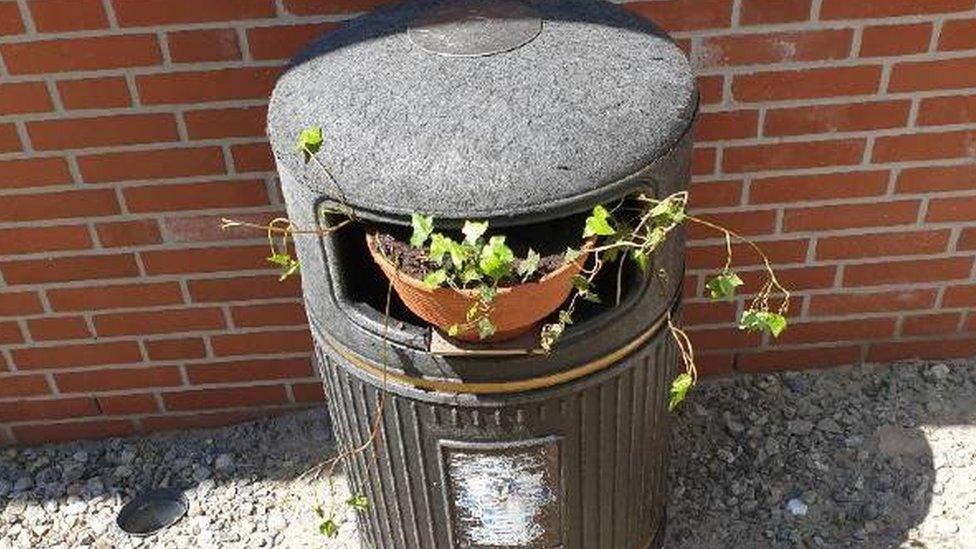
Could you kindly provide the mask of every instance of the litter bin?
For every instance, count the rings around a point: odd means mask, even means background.
[[[368,226],[409,226],[412,212],[431,214],[447,228],[468,220],[489,220],[493,231],[557,238],[595,206],[641,190],[662,197],[688,186],[692,128],[699,97],[684,53],[660,29],[613,4],[597,1],[470,1],[397,3],[353,20],[309,45],[280,79],[271,100],[268,129],[290,218],[297,227],[322,227],[335,207],[350,208],[359,222],[324,237],[296,237],[304,297],[333,421],[340,441],[354,447],[370,442],[374,417],[382,420],[368,451],[357,453],[346,465],[353,491],[363,493],[372,505],[358,520],[364,543],[377,548],[505,547],[628,548],[659,546],[665,523],[668,430],[667,393],[679,359],[667,328],[667,314],[680,306],[684,240],[680,230],[655,252],[650,277],[627,268],[619,304],[588,306],[547,356],[521,344],[460,345],[432,329],[395,302],[387,315],[387,280],[370,259],[363,236]],[[325,139],[317,156],[335,177],[335,186],[295,151],[296,136],[308,126],[322,126]]]

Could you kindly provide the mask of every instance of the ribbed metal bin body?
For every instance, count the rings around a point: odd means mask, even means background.
[[[365,374],[320,339],[316,354],[326,385],[330,411],[339,439],[356,447],[369,441],[378,407],[383,404],[382,427],[369,449],[348,461],[345,467],[354,491],[366,495],[372,504],[359,525],[363,542],[374,548],[527,547],[577,549],[658,547],[664,530],[668,449],[667,389],[676,365],[675,347],[664,329],[641,348],[600,373],[555,388],[505,397],[460,396],[408,390]],[[494,477],[496,486],[512,486],[492,499],[488,487],[479,502],[457,484],[466,483],[480,489]],[[544,471],[542,497],[533,502],[521,491],[539,495],[539,490],[527,489],[521,475],[538,478],[540,469]],[[508,469],[512,478],[497,479],[498,465],[524,464],[524,470]],[[466,448],[468,463],[451,458],[456,448]],[[499,463],[491,458],[499,454],[511,457]],[[507,537],[490,542],[495,531]],[[469,475],[461,480],[452,468]],[[522,511],[517,506],[539,506]]]

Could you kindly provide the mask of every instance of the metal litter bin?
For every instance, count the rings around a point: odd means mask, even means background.
[[[391,5],[356,19],[312,43],[279,80],[269,108],[269,131],[290,219],[299,227],[321,227],[326,210],[342,202],[362,221],[327,237],[297,237],[305,302],[332,416],[340,442],[356,446],[368,442],[377,408],[383,406],[382,425],[371,447],[346,463],[350,482],[372,502],[358,524],[365,544],[378,548],[510,547],[585,549],[659,546],[665,524],[668,430],[667,393],[678,359],[667,329],[667,312],[679,309],[684,243],[680,231],[656,251],[650,277],[628,269],[620,305],[587,308],[548,357],[508,345],[456,346],[394,302],[389,319],[384,315],[388,283],[369,257],[363,237],[363,224],[409,225],[411,212],[433,214],[444,225],[487,219],[495,232],[530,231],[541,239],[597,204],[644,189],[661,197],[686,188],[689,179],[690,129],[699,104],[693,77],[684,53],[660,29],[611,3],[595,2],[421,1]],[[295,152],[296,135],[311,124],[323,127],[325,140],[318,156],[342,188],[337,190]]]

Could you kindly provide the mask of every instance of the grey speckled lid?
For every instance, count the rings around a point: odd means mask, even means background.
[[[271,99],[268,130],[280,170],[333,199],[336,192],[313,166],[304,164],[294,145],[302,128],[321,125],[326,140],[317,157],[333,172],[349,205],[366,218],[402,222],[415,211],[434,215],[442,220],[489,218],[500,224],[541,220],[585,209],[602,200],[623,194],[634,181],[626,179],[669,151],[691,126],[697,107],[697,94],[690,66],[680,49],[657,28],[613,4],[597,1],[538,0],[524,2],[543,20],[540,34],[514,50],[478,57],[453,57],[436,54],[418,46],[406,31],[442,0],[421,0],[389,6],[355,20],[311,44],[279,81]]]

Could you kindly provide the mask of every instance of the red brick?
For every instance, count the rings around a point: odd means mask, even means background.
[[[894,56],[920,53],[928,51],[933,27],[931,23],[919,23],[917,24],[883,25],[865,27],[863,31],[862,42],[859,56],[864,57]]]
[[[69,184],[73,181],[65,160],[61,158],[31,158],[5,161],[0,161],[0,189],[48,186]]]
[[[954,191],[971,190],[976,179],[976,164],[968,163],[964,165],[956,166],[912,168],[903,170],[897,179],[896,190],[903,193],[926,193],[934,191]]]
[[[183,114],[187,129],[189,139],[219,139],[233,137],[264,137],[266,124],[267,108],[263,106],[254,107],[202,110],[196,110],[188,111]]]
[[[905,316],[903,323],[901,333],[904,336],[920,336],[929,335],[952,334],[957,332],[961,317],[961,313],[944,313],[940,314],[934,314]]]
[[[782,350],[769,350],[752,353],[744,353],[739,355],[736,365],[739,371],[752,373],[830,367],[834,366],[854,364],[860,362],[860,347],[854,346],[847,346],[839,347],[835,346]]]
[[[973,314],[969,314],[965,324],[962,330],[964,332],[976,332],[976,318]]]
[[[911,101],[886,101],[884,102],[860,103],[836,105],[821,105],[771,110],[767,112],[764,127],[764,136],[781,136],[858,131],[904,127],[907,124]]]
[[[943,51],[950,50],[961,50],[976,49],[976,19],[961,19],[957,20],[949,20],[944,22],[938,45],[938,49]]]
[[[169,393],[162,394],[165,406],[168,411],[181,411],[226,408],[233,408],[247,406],[251,407],[284,404],[288,401],[283,385],[259,386],[198,390]]]
[[[22,444],[30,445],[54,442],[63,442],[84,439],[130,436],[135,433],[134,425],[128,420],[97,420],[95,421],[74,421],[70,422],[15,426],[11,428],[17,441]]]
[[[369,11],[378,6],[388,3],[394,0],[331,0],[328,2],[323,2],[319,0],[284,0],[285,9],[290,13],[297,15],[338,14],[344,14],[352,12],[358,12]]]
[[[815,289],[833,288],[837,270],[837,266],[816,266],[814,267],[800,267],[792,268],[776,267],[776,276],[785,287],[793,291],[805,291]],[[750,295],[767,281],[768,276],[765,269],[749,271],[740,271],[739,274],[745,283],[745,288],[742,295]]]
[[[0,398],[17,398],[33,396],[42,396],[50,394],[50,390],[45,376],[41,375],[0,375]]]
[[[663,1],[641,1],[624,4],[626,8],[657,23],[664,29],[671,32],[711,28],[722,28],[730,26],[732,13],[732,0],[665,0]]]
[[[752,102],[875,94],[878,90],[882,70],[880,66],[868,66],[838,67],[755,73],[734,76],[732,88],[733,97],[739,101]]]
[[[212,336],[211,341],[214,352],[217,356],[229,356],[259,354],[268,354],[298,352],[308,352],[311,348],[311,339],[308,329],[301,330],[279,331],[228,334]]]
[[[155,361],[166,361],[184,359],[202,358],[206,356],[206,350],[204,341],[200,338],[193,337],[189,338],[169,339],[146,341],[144,343],[149,359]]]
[[[817,175],[785,176],[759,179],[753,181],[750,187],[749,202],[758,204],[775,203],[787,203],[811,200],[829,200],[841,198],[853,198],[883,195],[887,189],[889,175],[887,171],[849,172]]]
[[[912,224],[917,220],[920,202],[916,200],[906,200],[906,201],[858,204],[848,204],[828,206],[787,209],[784,213],[783,227],[784,231],[815,231]]]
[[[301,51],[303,47],[318,37],[338,27],[336,23],[327,22],[316,24],[261,27],[248,29],[247,34],[250,50],[254,59],[260,60],[289,59]]]
[[[226,212],[193,216],[181,216],[169,217],[164,220],[169,242],[213,242],[233,240],[243,240],[259,238],[267,234],[257,229],[242,227],[223,229],[221,219],[228,217]],[[236,221],[265,225],[274,218],[285,216],[284,212],[264,212],[260,213],[234,214],[232,218]]]
[[[7,261],[0,264],[0,270],[9,284],[35,284],[139,276],[139,270],[132,255],[128,254],[68,257],[33,260]]]
[[[141,362],[142,358],[138,344],[133,341],[119,341],[115,342],[84,344],[77,344],[43,347],[38,346],[22,349],[15,349],[11,351],[15,363],[19,369],[34,369],[51,368],[55,369]]]
[[[149,180],[204,175],[222,174],[226,172],[222,151],[218,146],[204,148],[188,148],[122,152],[97,155],[83,156],[78,159],[82,175],[86,182],[93,183],[133,180]]]
[[[25,30],[19,8],[15,2],[11,0],[9,1],[0,2],[0,36],[4,36],[22,34]]]
[[[146,417],[140,420],[145,430],[151,432],[165,430],[180,430],[217,427],[252,420],[256,418],[268,415],[268,411],[258,410],[223,412],[215,413],[195,413],[187,415],[171,415]]]
[[[0,203],[0,221],[28,221],[65,218],[80,218],[92,216],[116,215],[120,210],[115,194],[112,190],[82,190],[32,194],[7,195]]]
[[[185,63],[234,60],[241,59],[241,52],[238,42],[236,32],[232,29],[205,29],[174,32],[168,33],[167,38],[172,60],[176,63]]]
[[[20,83],[8,83],[0,84],[0,115],[46,112],[53,110],[53,106],[46,85],[41,82],[22,82]]]
[[[263,269],[267,267],[266,257],[269,249],[265,246],[203,248],[176,250],[161,250],[140,252],[147,274],[152,275],[190,273],[200,273],[230,271]]]
[[[967,279],[972,269],[974,261],[972,257],[959,257],[953,258],[924,260],[918,259],[907,261],[892,261],[881,263],[850,265],[846,266],[843,277],[843,286],[873,286],[891,284],[923,283],[937,281]]]
[[[700,113],[695,129],[695,133],[697,141],[716,141],[756,137],[758,133],[758,111],[751,110],[747,111],[729,111]]]
[[[266,99],[270,94],[281,70],[274,67],[247,67],[207,71],[181,72],[141,75],[136,77],[139,94],[144,104],[150,105],[161,104],[178,104],[249,99]]]
[[[759,145],[750,145],[727,147],[723,159],[723,170],[728,173],[734,173],[773,170],[784,170],[857,164],[861,162],[866,142],[861,139],[851,139],[849,140],[835,140],[804,143],[782,143]]]
[[[853,293],[817,295],[811,297],[809,312],[810,316],[823,316],[848,315],[877,312],[893,312],[928,309],[935,305],[936,289],[907,289],[906,290],[886,291],[870,293]]]
[[[0,124],[0,153],[15,152],[19,152],[23,150],[23,145],[15,127],[13,124]]]
[[[83,38],[62,38],[54,40],[44,41],[9,43],[0,45],[0,51],[10,74],[41,74],[71,71],[83,71],[159,65],[162,60],[158,44],[155,35],[120,35]]]
[[[842,19],[875,18],[941,13],[971,10],[974,6],[970,0],[927,0],[923,1],[915,0],[824,0],[821,10],[821,19]]]
[[[126,107],[130,106],[132,102],[128,86],[124,78],[120,77],[107,77],[73,80],[62,80],[57,83],[58,92],[66,109],[88,109],[103,108]]]
[[[31,0],[28,4],[36,27],[39,32],[62,32],[93,29],[99,29],[108,27],[108,21],[101,0]]]
[[[54,375],[56,384],[62,393],[85,393],[99,391],[110,391],[141,388],[174,387],[182,384],[182,379],[178,368],[174,366],[164,367],[120,368],[93,370],[87,370],[82,372],[58,373]]]
[[[193,183],[157,186],[130,187],[122,190],[129,210],[136,213],[191,210],[200,209],[245,207],[268,205],[268,193],[264,182],[259,180],[243,180],[241,181],[226,181]]]
[[[28,319],[27,322],[32,338],[39,341],[50,341],[80,339],[88,339],[92,335],[84,318],[79,316],[71,316],[67,317],[52,317]]]
[[[758,243],[761,248],[771,259],[774,264],[803,263],[806,257],[809,240],[794,240],[766,241]],[[723,266],[726,258],[726,245],[689,246],[686,252],[686,257],[689,269],[715,269]],[[747,244],[733,244],[733,265],[738,267],[761,265],[761,259]]]
[[[191,384],[211,384],[240,382],[244,383],[257,380],[270,380],[304,378],[314,376],[310,360],[306,358],[285,358],[283,359],[258,359],[190,365],[186,366],[187,373]]]
[[[797,22],[809,20],[811,12],[811,0],[743,0],[740,11],[740,23],[744,25],[781,23]]]
[[[135,246],[157,244],[161,242],[161,236],[157,221],[150,219],[102,223],[96,223],[96,229],[101,246],[110,247]]]
[[[870,346],[867,362],[890,362],[898,360],[917,359],[926,359],[930,360],[968,357],[976,355],[976,338],[969,338],[965,339],[945,339],[926,341],[913,341],[878,343]]]
[[[943,302],[943,307],[969,307],[976,306],[976,285],[962,285],[958,286],[949,286],[946,290]]]
[[[692,174],[697,176],[713,174],[716,170],[717,152],[715,148],[709,148],[697,147],[693,149],[692,160]]]
[[[821,30],[707,37],[702,40],[699,57],[704,66],[713,67],[790,62],[815,61],[846,58],[850,55],[853,31],[849,29]]]
[[[300,284],[294,277],[280,283],[276,277],[269,275],[260,276],[213,279],[191,280],[187,283],[191,298],[195,302],[210,302],[241,301],[298,297],[300,293]]]
[[[692,182],[689,203],[689,208],[692,210],[703,208],[708,208],[732,206],[739,204],[741,201],[743,185],[741,181],[713,181],[709,182]]]
[[[957,96],[926,98],[922,99],[918,116],[918,123],[925,126],[971,123],[976,121],[976,95],[961,95]]]
[[[235,145],[231,147],[235,168],[239,173],[254,172],[269,172],[275,170],[275,162],[270,147],[267,143],[256,143],[252,144]]]
[[[93,247],[86,225],[72,225],[70,226],[49,226],[0,229],[0,255],[9,255],[71,250],[87,249]]]
[[[685,323],[690,326],[698,325],[717,324],[724,324],[736,321],[736,307],[734,303],[706,301],[708,302],[687,302],[683,304],[682,318]]]
[[[750,211],[743,211],[720,213],[710,213],[704,216],[706,220],[729,229],[740,234],[752,236],[770,234],[774,232],[776,224],[776,210],[752,210]],[[723,238],[723,234],[718,232],[715,229],[694,223],[688,227],[688,237],[693,240],[699,240],[709,238]]]
[[[694,329],[689,329],[688,334],[696,351],[726,350],[733,349],[749,349],[757,347],[762,343],[762,336],[757,333],[752,333],[741,330],[735,325],[727,325],[720,328]]]
[[[271,326],[303,326],[307,324],[307,318],[305,314],[305,310],[300,302],[284,303],[237,306],[232,308],[231,313],[235,326],[245,328]]]
[[[965,58],[899,63],[894,66],[888,88],[891,92],[901,92],[925,90],[933,90],[976,87],[976,57]]]
[[[195,0],[112,0],[120,26],[124,27],[135,26],[153,26],[252,19],[270,18],[275,16],[274,0],[207,0],[203,2]]]
[[[104,415],[124,415],[154,413],[159,411],[159,407],[153,395],[149,394],[133,394],[131,395],[120,395],[110,396],[104,395],[96,397],[99,407]]]
[[[129,335],[154,334],[159,334],[205,330],[213,330],[223,328],[225,324],[222,310],[218,308],[198,308],[141,312],[113,313],[96,315],[93,320],[97,334],[101,337],[109,337]]]
[[[710,75],[708,76],[699,76],[697,80],[700,97],[701,104],[713,104],[722,102],[724,91],[724,76],[720,75]]]
[[[91,118],[65,118],[27,123],[28,132],[35,148],[41,150],[59,150],[101,146],[124,145],[173,141],[179,141],[175,117],[167,113],[110,116]]]
[[[24,340],[24,336],[18,323],[11,321],[7,321],[5,322],[0,322],[0,344],[13,344],[22,343]]]
[[[0,422],[16,422],[46,420],[66,419],[98,415],[98,409],[93,399],[89,398],[66,398],[65,399],[25,400],[0,402]]]
[[[976,228],[970,228],[963,231],[958,242],[957,247],[960,250],[976,250]]]
[[[971,149],[976,138],[976,130],[941,133],[915,133],[906,135],[879,137],[874,146],[873,161],[877,163],[886,162],[902,162],[912,160],[920,160],[950,158],[969,158],[973,155]]]
[[[895,334],[896,319],[892,318],[864,318],[853,320],[791,323],[787,330],[783,332],[777,340],[777,344],[827,343],[845,341],[859,341],[889,338]]]
[[[158,306],[179,304],[183,302],[181,290],[177,282],[161,282],[159,283],[148,283],[51,289],[47,290],[47,295],[52,307],[56,311],[81,311]]]
[[[926,222],[941,222],[976,221],[976,196],[970,196],[968,197],[934,199],[930,201],[928,211],[926,217]]]
[[[863,234],[821,238],[817,245],[817,259],[823,260],[840,259],[850,259],[891,256],[936,254],[946,251],[951,233],[947,230],[932,230],[927,231]]]
[[[39,299],[35,292],[14,292],[4,289],[0,291],[0,317],[18,316],[24,316],[43,312],[43,308]]]
[[[305,402],[318,403],[326,401],[322,382],[317,382],[297,383],[292,385],[292,392],[296,402]]]

